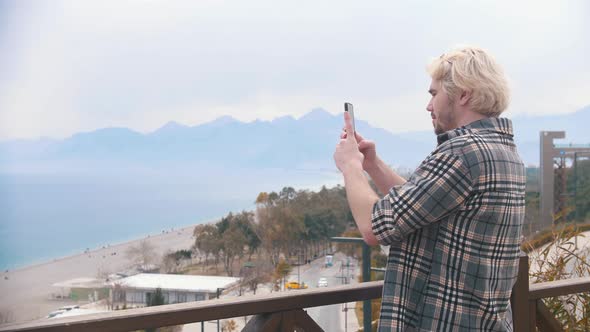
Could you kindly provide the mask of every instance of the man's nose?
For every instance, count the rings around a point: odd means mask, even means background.
[[[432,104],[430,103],[429,103],[426,108],[426,109],[428,112],[432,112],[433,110]]]

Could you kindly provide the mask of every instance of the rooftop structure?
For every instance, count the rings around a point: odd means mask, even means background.
[[[112,282],[111,285],[117,284],[125,288],[152,289],[161,288],[162,290],[175,291],[197,292],[206,293],[216,293],[218,288],[226,288],[238,282],[240,278],[213,276],[187,275],[165,274],[154,274],[142,273]]]
[[[78,278],[71,279],[64,281],[55,283],[51,286],[61,288],[77,288],[92,289],[106,287],[107,285],[103,280],[95,278],[82,277]]]
[[[164,303],[179,303],[205,300],[218,297],[221,291],[230,287],[237,283],[241,279],[229,277],[189,275],[161,274],[142,273],[115,281],[109,283],[111,287],[110,299],[115,306],[122,305],[142,306],[151,301],[155,295],[157,289],[161,289]]]

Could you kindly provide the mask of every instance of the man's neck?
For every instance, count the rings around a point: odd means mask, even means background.
[[[488,118],[488,116],[482,114],[471,110],[467,108],[464,108],[460,113],[462,116],[458,119],[457,123],[458,127],[461,127],[469,124],[476,121]]]

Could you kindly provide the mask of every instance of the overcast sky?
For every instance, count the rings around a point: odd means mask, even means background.
[[[207,0],[185,1],[0,1],[0,139],[51,137],[62,138],[77,132],[106,127],[128,127],[141,132],[150,132],[172,120],[189,126],[204,123],[226,114],[243,121],[267,120],[286,115],[298,117],[319,106],[334,114],[342,111],[344,100],[354,103],[357,117],[394,132],[431,129],[431,122],[425,108],[429,98],[427,91],[430,80],[425,70],[427,62],[457,44],[475,44],[490,50],[504,67],[511,81],[513,100],[507,115],[570,113],[590,104],[590,2],[583,0],[553,1],[307,1],[219,1]]]

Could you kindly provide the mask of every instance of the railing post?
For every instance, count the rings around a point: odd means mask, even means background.
[[[330,241],[337,242],[352,242],[361,243],[362,247],[362,274],[363,282],[367,282],[370,281],[370,265],[371,247],[367,245],[363,238],[337,237],[332,237]],[[371,331],[372,315],[372,309],[371,300],[364,300],[363,303],[363,331]]]
[[[281,312],[276,312],[271,314],[259,315],[254,316],[246,325],[242,330],[242,332],[274,332],[278,331],[285,332],[295,331],[316,332],[325,332],[303,309],[294,310]]]
[[[535,325],[530,326],[530,315],[529,292],[529,263],[527,254],[521,251],[519,259],[519,263],[517,279],[512,291],[511,300],[514,330],[516,332],[521,332],[534,331]]]
[[[541,299],[539,299],[535,301],[536,303],[536,320],[539,331],[544,332],[555,332],[564,331],[561,325],[545,305]]]
[[[536,320],[537,322],[536,316],[537,300],[534,300],[534,299],[529,301],[528,308],[528,325],[529,331],[533,332],[537,332],[536,325]]]
[[[367,282],[370,281],[370,264],[371,248],[363,240],[362,245],[362,268],[363,282]],[[365,300],[363,304],[363,323],[364,331],[372,331],[371,325],[372,321],[372,300]]]

